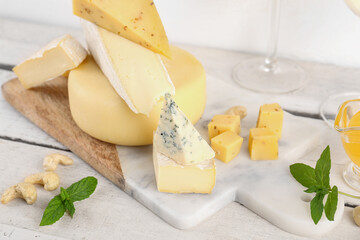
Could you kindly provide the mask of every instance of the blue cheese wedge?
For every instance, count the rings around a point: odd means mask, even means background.
[[[202,137],[182,111],[179,108],[169,94],[165,94],[165,103],[162,109],[160,117],[159,124],[154,136],[154,141],[157,145],[156,150],[179,164],[186,165],[190,165],[197,164],[210,159],[214,158],[215,154],[211,147],[209,145]]]

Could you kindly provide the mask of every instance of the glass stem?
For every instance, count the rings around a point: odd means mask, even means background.
[[[349,194],[339,191],[338,192],[338,193],[352,198],[359,199],[360,199],[360,196],[357,196]]]
[[[272,72],[274,71],[276,66],[277,52],[277,46],[279,33],[279,29],[280,11],[281,0],[272,0],[271,9],[270,30],[270,34],[269,39],[267,53],[265,60],[264,69],[267,72]]]

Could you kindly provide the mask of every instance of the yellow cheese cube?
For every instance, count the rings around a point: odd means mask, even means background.
[[[157,151],[155,143],[153,151],[153,165],[154,163],[155,174],[158,191],[162,192],[175,193],[211,193],[215,185],[216,173],[216,168],[214,159],[210,159],[194,165],[182,165],[177,163],[170,158]]]
[[[279,104],[275,103],[273,104],[266,104],[261,106],[260,109],[257,124],[257,128],[268,128],[272,130],[277,134],[279,139],[281,138],[282,133],[282,129],[284,113]]]
[[[211,121],[208,125],[208,131],[210,140],[211,139],[216,136],[227,131],[231,131],[237,134],[240,134],[240,116],[238,115],[215,115]]]
[[[237,156],[240,151],[243,142],[243,138],[236,134],[230,131],[227,131],[211,139],[211,146],[215,152],[215,157],[220,160],[226,163],[230,162],[231,160]]]
[[[252,128],[254,129],[250,129],[249,142],[249,148],[250,158],[253,160],[274,160],[278,159],[278,138],[274,131],[270,129],[266,128]]]

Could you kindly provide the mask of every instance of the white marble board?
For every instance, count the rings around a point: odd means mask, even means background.
[[[328,232],[340,222],[344,209],[343,199],[339,199],[337,212],[333,222],[327,221],[325,215],[316,226],[312,221],[310,214],[310,195],[303,192],[304,188],[293,179],[289,171],[289,165],[294,162],[317,146],[320,141],[326,127],[316,121],[311,121],[285,113],[283,131],[283,136],[279,143],[279,160],[255,161],[250,160],[247,148],[249,129],[255,127],[258,113],[259,106],[264,103],[238,94],[237,89],[213,77],[208,75],[207,84],[207,105],[203,116],[196,126],[205,139],[208,139],[207,125],[214,114],[221,114],[234,105],[243,105],[247,107],[248,115],[242,122],[241,136],[245,138],[240,154],[227,165],[216,159],[217,174],[216,185],[211,194],[178,194],[162,193],[157,191],[152,160],[152,146],[142,147],[128,147],[118,146],[119,156],[126,181],[126,192],[175,228],[186,229],[193,227],[233,201],[239,202],[280,228],[291,233],[306,236],[314,236]]]

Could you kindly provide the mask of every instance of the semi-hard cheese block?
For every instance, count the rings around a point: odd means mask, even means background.
[[[151,0],[73,0],[73,11],[75,15],[94,23],[101,27],[143,46],[155,52],[160,53],[166,56],[171,56],[168,40],[162,23],[153,1]]]
[[[261,106],[259,112],[257,123],[257,128],[268,128],[274,131],[277,135],[280,140],[280,137],[281,139],[284,114],[282,109],[279,104],[275,103],[273,104],[266,104]]]
[[[208,125],[208,130],[209,138],[211,139],[216,136],[222,133],[227,131],[231,131],[237,134],[240,134],[241,127],[240,124],[240,116],[238,115],[215,115]]]
[[[83,19],[82,25],[90,52],[93,56],[98,65],[118,94],[122,97],[129,107],[135,113],[141,113],[148,116],[154,105],[162,97],[167,93],[174,94],[175,90],[167,71],[159,55],[135,43],[84,20]]]
[[[79,127],[88,134],[98,139],[115,144],[134,146],[151,144],[153,140],[153,133],[157,127],[163,100],[160,100],[154,107],[148,118],[142,114],[135,114],[128,106],[125,102],[116,92],[92,58],[90,56],[77,68],[70,72],[68,80],[68,86],[70,107],[73,118]],[[172,46],[173,56],[171,60],[165,57],[162,58],[176,89],[176,93],[174,99],[184,113],[193,124],[199,120],[204,111],[206,100],[206,77],[204,69],[199,61],[187,52],[179,48]]]
[[[215,185],[216,175],[216,170],[215,163],[214,159],[209,159],[197,164],[191,165],[182,165],[177,163],[170,158],[157,151],[157,145],[158,145],[154,139],[153,157],[153,161],[155,172],[157,187],[160,192],[179,193],[211,193]]]
[[[254,129],[250,129],[249,142],[249,147],[248,145],[251,160],[274,160],[278,159],[278,137],[275,132],[270,129],[266,128],[252,128]]]
[[[206,160],[212,159],[215,155],[215,153],[209,145],[202,137],[182,111],[179,108],[168,93],[165,97],[165,103],[161,112],[158,127],[154,135],[154,140],[157,144],[157,151],[163,154],[179,164],[186,165],[190,165],[197,164]]]
[[[215,158],[216,158],[226,163],[227,163],[234,159],[239,153],[243,142],[243,138],[239,136],[239,135],[235,133],[230,131],[227,131],[211,139],[211,146],[215,152]]]
[[[44,47],[23,62],[13,68],[13,70],[18,77],[23,86],[28,89],[29,88],[37,86],[48,80],[53,79],[64,74],[69,70],[76,68],[87,56],[87,52],[76,39],[69,35],[65,35],[50,42]]]

